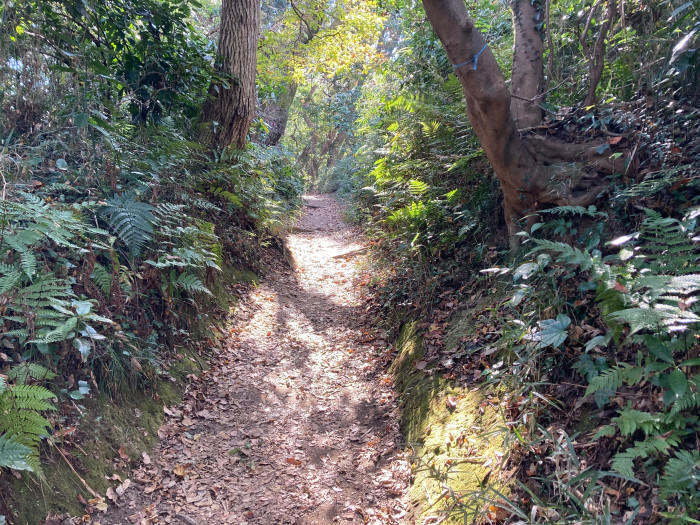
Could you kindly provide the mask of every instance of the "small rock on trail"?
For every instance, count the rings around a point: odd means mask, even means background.
[[[388,382],[377,368],[377,356],[383,349],[374,347],[369,328],[360,324],[360,300],[355,283],[358,272],[355,262],[363,257],[366,241],[359,230],[348,226],[342,219],[342,207],[329,195],[306,195],[304,215],[285,242],[295,267],[281,266],[238,304],[221,351],[212,359],[212,368],[188,384],[182,406],[169,407],[159,433],[160,445],[132,475],[132,482],[106,513],[92,514],[93,523],[112,524],[142,523],[267,525],[276,524],[314,525],[333,524],[402,524],[405,513],[404,495],[410,478],[410,467],[401,449],[397,404]]]

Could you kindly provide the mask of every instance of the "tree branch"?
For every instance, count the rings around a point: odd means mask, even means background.
[[[584,49],[584,52],[588,55],[590,51],[590,47],[585,40],[594,14],[597,7],[601,4],[603,0],[597,0],[591,8],[588,15],[584,28],[579,38],[581,44]]]
[[[313,31],[304,16],[295,4],[294,0],[290,0],[290,4],[292,9],[300,20],[306,27],[308,37],[309,41],[313,36],[315,32]]]

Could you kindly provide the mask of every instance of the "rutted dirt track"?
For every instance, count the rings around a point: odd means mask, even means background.
[[[404,494],[411,472],[401,452],[398,413],[389,380],[374,365],[386,343],[375,339],[361,323],[361,306],[357,290],[357,261],[363,257],[362,233],[342,222],[340,206],[329,195],[306,196],[305,215],[286,241],[295,268],[279,267],[241,302],[232,317],[229,334],[211,369],[189,383],[183,406],[167,408],[159,449],[134,473],[131,486],[118,500],[118,507],[93,518],[103,524],[130,523],[243,524],[404,524]]]

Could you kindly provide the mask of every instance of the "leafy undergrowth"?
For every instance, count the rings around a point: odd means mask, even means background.
[[[52,405],[45,422],[52,432],[41,448],[41,467],[36,450],[36,470],[39,476],[17,470],[0,480],[1,510],[16,524],[42,524],[47,515],[83,515],[85,508],[106,509],[111,492],[130,476],[132,468],[149,460],[148,455],[160,436],[160,429],[163,418],[163,407],[175,406],[181,402],[188,376],[197,375],[207,368],[207,359],[213,348],[212,330],[216,331],[219,322],[216,318],[199,327],[201,334],[185,346],[177,344],[167,358],[163,355],[159,371],[148,377],[148,383],[139,389],[124,388],[117,392],[83,396],[59,394],[58,402]],[[237,294],[248,288],[257,278],[250,272],[242,272],[224,268],[226,279],[216,282],[213,289],[221,288],[217,299],[222,307],[230,307]]]
[[[304,184],[283,149],[251,145],[241,150],[212,151],[199,142],[195,121],[213,74],[210,46],[194,25],[188,1],[108,4],[89,2],[79,9],[57,2],[21,2],[3,7],[3,23],[15,30],[4,32],[0,44],[0,419],[0,519],[43,511],[65,500],[71,508],[80,503],[74,492],[54,496],[77,484],[82,486],[81,498],[93,497],[67,465],[71,464],[97,493],[105,481],[98,464],[127,442],[126,437],[110,438],[105,421],[115,415],[114,424],[126,428],[131,415],[115,405],[141,402],[147,436],[134,436],[142,450],[153,437],[156,407],[171,402],[180,385],[170,384],[183,352],[197,352],[208,344],[208,329],[227,310],[232,293],[225,285],[250,279],[250,272],[264,272],[263,256],[288,218],[295,216]],[[104,31],[98,39],[83,29],[92,23]],[[38,524],[37,513],[25,521]]]
[[[449,79],[422,97],[400,96],[386,103],[383,119],[373,119],[370,138],[384,145],[367,164],[355,195],[357,220],[366,223],[374,244],[377,262],[366,282],[370,312],[397,336],[407,320],[416,320],[418,350],[408,361],[401,331],[394,368],[407,410],[404,434],[417,447],[413,496],[421,504],[416,523],[456,522],[595,523],[693,523],[699,512],[700,474],[698,402],[700,376],[698,296],[700,292],[699,183],[694,163],[698,156],[697,111],[682,98],[643,99],[593,108],[554,108],[538,132],[566,139],[605,141],[612,157],[618,149],[635,150],[626,172],[612,175],[597,207],[558,207],[542,211],[523,222],[522,250],[510,254],[488,170],[477,147],[469,142],[469,131],[459,127],[459,108]],[[434,442],[430,424],[414,426],[412,419],[441,421],[450,398],[487,415],[492,406],[497,416],[476,433],[473,420],[463,420],[445,438],[441,422]],[[496,463],[485,457],[456,476],[464,453],[442,454],[464,432],[501,457]],[[427,443],[438,448],[435,457],[427,456]]]
[[[395,368],[399,376],[415,378],[413,383],[399,385],[405,392],[409,423],[404,429],[409,442],[419,442],[413,496],[440,516],[458,520],[552,522],[623,520],[627,522],[691,522],[698,511],[700,459],[697,454],[699,372],[698,314],[696,298],[699,291],[698,208],[690,203],[678,219],[647,209],[635,231],[615,236],[592,221],[587,233],[576,227],[584,216],[607,218],[607,213],[593,209],[554,209],[528,234],[522,255],[496,266],[484,264],[456,290],[448,277],[430,294],[413,295],[413,315],[420,317],[420,351],[405,364],[405,347],[400,346]],[[474,421],[460,421],[457,409],[454,428],[434,442],[430,424],[416,428],[410,422],[413,417],[439,421],[452,401],[465,403],[475,412],[493,404],[500,418],[475,433]],[[487,477],[482,470],[494,460],[482,457],[459,477],[460,454],[440,455],[466,432],[487,451],[496,438],[499,461]],[[417,289],[393,288],[390,273],[387,280],[375,279],[374,288],[382,294],[378,309]],[[426,477],[438,488],[442,503],[437,505],[435,492],[426,490]],[[569,241],[554,240],[553,230],[565,228]],[[475,478],[484,476],[479,484],[464,487],[464,476]],[[586,239],[598,228],[602,237],[586,247]],[[424,460],[426,448],[435,446],[434,456]],[[391,325],[401,318],[395,311],[388,316]],[[429,308],[415,309],[428,298]]]

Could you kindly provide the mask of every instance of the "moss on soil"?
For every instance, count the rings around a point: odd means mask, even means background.
[[[192,351],[181,349],[177,352],[182,357],[173,363],[168,372],[169,377],[158,377],[150,391],[124,392],[118,400],[104,395],[94,399],[87,399],[82,402],[77,433],[79,445],[75,446],[70,442],[58,443],[66,457],[53,447],[48,447],[45,452],[43,469],[45,477],[43,482],[33,475],[26,473],[12,482],[8,507],[13,516],[11,523],[18,525],[40,525],[49,513],[79,515],[84,513],[80,498],[87,500],[93,497],[69,466],[68,461],[92,490],[103,496],[109,486],[115,485],[114,474],[125,480],[132,466],[137,466],[142,453],[151,451],[157,442],[157,432],[163,420],[163,406],[179,404],[182,398],[185,377],[189,374],[199,374],[205,367],[203,361]],[[120,459],[120,449],[129,459]]]
[[[163,406],[177,405],[182,401],[186,376],[190,374],[199,374],[208,367],[206,361],[192,349],[178,347],[166,375],[156,377],[147,391],[139,390],[122,392],[118,399],[105,396],[81,401],[77,430],[70,441],[58,443],[66,458],[54,447],[45,447],[42,457],[45,480],[28,473],[22,473],[19,480],[7,475],[10,485],[6,506],[11,516],[8,520],[9,525],[41,525],[48,514],[69,514],[77,517],[85,512],[80,499],[87,500],[93,497],[67,463],[74,468],[90,488],[103,496],[108,487],[117,484],[115,474],[124,480],[129,477],[131,467],[136,467],[142,454],[150,452],[158,441],[157,432],[163,420]],[[225,283],[238,282],[253,282],[258,279],[254,274],[227,267],[212,288],[219,306],[231,306],[231,296],[226,292]],[[128,456],[128,460],[120,459],[120,450]]]
[[[409,322],[402,327],[397,342],[398,354],[390,369],[402,398],[402,431],[414,454],[414,479],[408,495],[414,503],[409,522],[421,523],[430,516],[438,516],[455,503],[455,498],[444,493],[448,486],[454,495],[461,496],[462,508],[472,512],[482,510],[483,505],[473,497],[473,493],[478,492],[491,469],[499,464],[503,446],[503,439],[497,430],[503,426],[503,421],[497,409],[489,404],[479,390],[460,386],[426,370],[417,370],[414,365],[425,356],[422,341],[416,331],[416,322]],[[457,341],[471,329],[470,324],[455,320],[448,331],[452,340]],[[464,523],[465,515],[461,510],[442,523]]]

